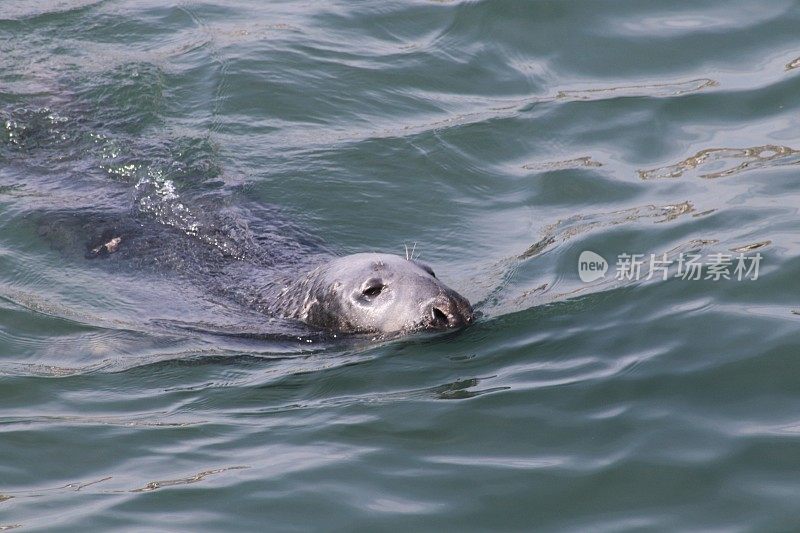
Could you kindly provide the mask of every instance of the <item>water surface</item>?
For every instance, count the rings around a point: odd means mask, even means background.
[[[139,530],[493,530],[624,531],[689,529],[790,530],[800,521],[795,498],[800,488],[799,284],[800,8],[795,2],[357,2],[186,2],[62,0],[3,3],[0,14],[0,529]],[[275,324],[218,288],[249,286],[217,274],[220,257],[249,259],[255,242],[276,254],[394,252],[412,244],[443,280],[477,304],[483,317],[466,331],[383,342],[329,338]],[[620,254],[762,254],[756,280],[613,279]],[[105,228],[134,221],[143,236],[137,253],[90,257]],[[607,277],[587,284],[578,278],[578,256],[589,249],[610,261]]]

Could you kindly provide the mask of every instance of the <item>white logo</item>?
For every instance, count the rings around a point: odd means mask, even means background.
[[[608,269],[608,262],[601,256],[594,252],[586,250],[580,254],[578,262],[578,271],[581,281],[588,283],[594,281],[603,277]]]
[[[712,253],[705,257],[699,253],[681,252],[677,258],[669,258],[668,253],[654,254],[649,254],[622,253],[617,256],[616,269],[614,277],[617,281],[631,281],[650,280],[656,278],[665,281],[670,278],[670,273],[674,270],[673,278],[685,280],[708,280],[712,281],[729,280],[757,280],[759,276],[759,268],[763,257],[760,252],[750,256],[744,254]],[[586,250],[581,253],[578,260],[578,271],[581,281],[588,283],[603,278],[608,270],[608,263],[603,257],[594,252]]]

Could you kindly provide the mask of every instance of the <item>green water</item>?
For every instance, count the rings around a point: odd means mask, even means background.
[[[56,0],[2,2],[0,11],[0,529],[40,530],[637,531],[660,530],[788,531],[800,528],[800,333],[800,151],[800,5],[795,2],[541,2],[499,1],[324,2]],[[162,187],[172,186],[189,213],[204,213],[204,197],[254,226],[278,214],[337,254],[375,250],[402,253],[406,242],[451,286],[470,299],[483,316],[465,331],[382,342],[320,342],[311,337],[240,335],[238,326],[258,331],[261,318],[206,293],[203,264],[182,263],[183,275],[153,267],[162,257],[141,253],[140,262],[83,258],[96,213],[138,214],[173,231],[187,228],[175,204],[142,203],[141,183]],[[762,255],[757,279],[681,279],[673,267],[664,278],[616,280],[616,261],[620,254]],[[590,249],[610,262],[605,277],[585,284],[578,276],[578,256]]]

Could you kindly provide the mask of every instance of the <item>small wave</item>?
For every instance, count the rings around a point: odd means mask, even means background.
[[[664,97],[677,96],[697,92],[707,88],[719,86],[719,82],[708,78],[701,78],[682,82],[655,84],[646,84],[576,90],[562,90],[557,93],[556,99],[580,100],[605,100],[610,98],[629,97]]]
[[[599,167],[604,166],[600,162],[593,160],[590,155],[571,159],[559,161],[538,162],[528,163],[521,166],[527,170],[549,171],[569,169],[584,167]]]
[[[67,425],[95,425],[129,427],[160,428],[165,427],[187,427],[204,423],[206,420],[166,422],[153,417],[153,415],[132,417],[122,416],[88,417],[75,415],[62,415],[58,416],[14,417],[0,417],[0,426],[19,425],[31,426],[42,425],[49,427],[60,424]],[[167,412],[154,414],[158,416],[168,416]]]
[[[152,481],[142,487],[130,490],[129,492],[147,492],[178,485],[186,485],[196,483],[202,481],[207,477],[223,473],[228,471],[235,470],[246,469],[251,467],[245,465],[241,465],[203,471],[188,477],[175,479]]]
[[[0,18],[0,20],[25,20],[43,16],[72,13],[83,10],[89,9],[105,2],[105,0],[62,0],[58,2],[33,2],[11,3],[3,6],[5,11]]]
[[[751,243],[744,245],[732,248],[731,249],[732,252],[740,253],[744,253],[763,248],[773,243],[770,239],[765,241]]]
[[[707,179],[713,179],[735,175],[750,170],[767,167],[792,165],[800,163],[800,151],[787,146],[772,144],[740,149],[736,148],[711,148],[702,150],[690,157],[673,165],[652,169],[638,171],[639,177],[643,180],[674,178],[685,176]]]
[[[460,96],[452,102],[438,94],[420,93],[418,98],[436,101],[441,108],[461,108],[466,111],[441,115],[426,121],[398,125],[394,122],[378,129],[366,130],[361,128],[351,131],[302,127],[284,132],[284,138],[288,143],[307,148],[309,143],[326,144],[363,142],[369,140],[388,138],[400,138],[453,129],[496,120],[511,119],[541,104],[607,100],[611,99],[640,97],[659,98],[679,97],[719,86],[719,82],[708,77],[690,80],[656,84],[644,84],[611,86],[582,89],[562,89],[551,95],[534,96],[518,98],[489,98],[483,97],[466,99]]]
[[[252,468],[248,465],[235,465],[219,468],[204,470],[192,475],[180,478],[151,481],[142,486],[126,489],[99,490],[99,494],[112,494],[148,492],[173,486],[193,484],[202,481],[211,476],[218,475],[230,471]],[[108,476],[84,482],[74,482],[60,486],[35,490],[17,491],[0,494],[0,502],[17,498],[27,498],[40,497],[48,493],[71,492],[79,492],[88,487],[93,487],[112,480],[114,476]]]
[[[68,123],[70,119],[47,107],[35,107],[31,108],[22,108],[0,112],[0,122],[2,126],[0,130],[0,147],[7,146],[19,151],[43,146],[52,147],[57,147],[74,140],[76,136],[75,132]]]
[[[538,274],[522,287],[514,287],[514,280],[528,261],[550,253],[574,238],[594,232],[599,232],[611,227],[635,223],[648,220],[655,224],[670,222],[687,215],[696,216],[704,215],[714,210],[697,213],[694,204],[689,200],[673,204],[649,205],[603,213],[579,214],[558,221],[545,227],[542,237],[521,254],[498,262],[492,269],[501,280],[485,298],[476,304],[487,316],[495,316],[498,312],[504,314],[525,309],[538,304],[564,301],[586,294],[610,290],[631,283],[607,277],[591,283],[583,283],[574,287],[567,281],[567,288],[561,287],[563,279],[545,280]],[[676,258],[682,253],[695,253],[719,242],[715,239],[690,239],[667,250],[653,250],[659,257],[666,253],[668,258]],[[649,279],[647,270],[643,268],[641,279],[645,281]]]
[[[678,203],[661,206],[650,205],[620,210],[609,213],[600,213],[585,215],[576,215],[559,221],[546,227],[542,238],[517,257],[520,260],[526,260],[539,255],[556,243],[565,241],[575,236],[597,228],[612,226],[634,222],[638,220],[648,218],[655,219],[655,223],[671,221],[681,216],[696,211],[690,200]]]

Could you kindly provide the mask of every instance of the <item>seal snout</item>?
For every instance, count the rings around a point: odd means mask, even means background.
[[[427,311],[429,318],[430,327],[436,329],[459,328],[471,323],[474,317],[472,308],[468,301],[456,293],[439,296],[429,306]]]

